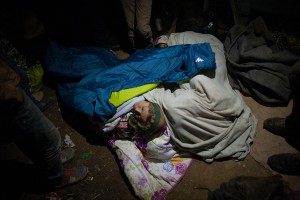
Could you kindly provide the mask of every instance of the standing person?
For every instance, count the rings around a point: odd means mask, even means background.
[[[54,125],[40,110],[25,93],[19,85],[20,79],[19,75],[4,61],[0,59],[0,125],[1,129],[0,140],[1,144],[6,143],[14,142],[18,147],[33,163],[32,167],[34,173],[30,175],[30,180],[26,180],[26,186],[31,180],[34,184],[34,186],[43,191],[50,191],[78,182],[87,176],[88,172],[88,168],[83,165],[68,169],[64,169],[63,164],[69,160],[74,156],[74,149],[66,149],[61,151],[61,137],[59,131]],[[20,182],[21,177],[12,176],[25,170],[23,168],[10,174],[5,170],[1,170],[1,172],[5,173],[0,176],[8,176],[8,180],[5,185],[8,186],[11,180],[13,188],[17,187]],[[4,163],[1,162],[0,168],[4,167]],[[15,178],[19,180],[12,180]]]
[[[276,117],[272,118],[269,118],[264,121],[264,128],[274,134],[284,137],[289,144],[298,150],[300,149],[300,128],[299,124],[300,120],[300,60],[295,64],[294,64],[289,75],[289,79],[293,95],[293,106],[291,114],[285,118],[280,118]],[[283,174],[294,175],[300,175],[300,152],[296,153],[286,153],[274,155],[268,158],[268,165],[274,170],[278,172]]]
[[[121,0],[122,5],[126,20],[128,29],[128,36],[132,49],[149,47],[153,46],[153,42],[152,31],[150,24],[152,7],[152,0]]]

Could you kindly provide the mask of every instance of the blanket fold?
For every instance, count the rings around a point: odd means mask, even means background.
[[[168,126],[171,132],[171,137],[174,142],[180,149],[197,155],[207,162],[211,162],[216,159],[227,158],[234,158],[238,160],[244,159],[248,155],[256,132],[257,120],[250,109],[245,103],[239,91],[232,88],[228,80],[226,62],[223,45],[217,38],[212,35],[192,32],[186,32],[182,33],[171,33],[168,44],[170,45],[179,44],[189,44],[206,42],[210,44],[215,54],[217,68],[214,72],[210,71],[204,72],[195,76],[188,81],[181,83],[179,88],[174,91],[174,92],[165,88],[156,88],[144,94],[144,97],[151,102],[158,103],[163,108]]]
[[[228,33],[224,44],[226,52],[226,57],[230,83],[232,87],[239,90],[244,94],[248,96],[251,96],[261,104],[283,105],[287,105],[291,97],[291,91],[288,77],[291,67],[296,61],[300,60],[300,57],[292,53],[286,49],[280,49],[276,44],[262,17],[258,17],[247,26],[237,25],[231,28]]]

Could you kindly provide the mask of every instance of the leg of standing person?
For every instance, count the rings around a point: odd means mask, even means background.
[[[145,37],[146,41],[146,47],[152,47],[153,45],[152,30],[150,25],[152,8],[152,0],[137,0],[136,3],[136,14],[137,24],[137,28],[141,34]]]
[[[290,83],[293,95],[293,106],[291,114],[285,118],[270,118],[264,121],[264,128],[273,133],[277,135],[283,136],[289,144],[298,150],[300,150],[300,128],[299,124],[300,120],[300,60],[295,64],[294,64],[289,75]],[[286,153],[274,155],[268,158],[268,165],[274,170],[280,173],[292,175],[300,175],[300,152],[296,153]]]
[[[61,146],[61,137],[59,131],[54,125],[39,109],[29,98],[21,88],[20,90],[24,98],[23,102],[14,107],[10,108],[7,113],[3,113],[5,117],[1,116],[1,127],[7,127],[8,133],[4,140],[16,142],[15,143],[23,153],[30,158],[36,167],[37,171],[32,177],[36,177],[37,183],[42,189],[49,190],[75,183],[87,176],[88,171],[87,167],[81,166],[70,169],[64,169],[62,161]],[[72,175],[65,173],[71,171],[74,173]],[[3,140],[4,136],[2,134],[1,139]],[[65,153],[64,156],[68,156]]]
[[[14,124],[14,132],[19,134],[15,138],[15,142],[22,152],[23,152],[36,164],[38,169],[43,169],[38,172],[40,176],[42,181],[44,177],[47,182],[57,182],[63,174],[63,167],[60,160],[60,152],[61,140],[60,135],[56,127],[36,109],[36,108],[24,94],[24,103],[19,108],[16,114],[12,119],[12,124]]]
[[[135,27],[136,9],[136,1],[134,0],[121,0],[123,11],[125,16],[128,29],[128,35],[129,41],[133,49],[135,49],[134,34]]]
[[[299,124],[300,120],[300,61],[299,61],[295,64],[294,64],[289,75],[289,79],[292,91],[293,99],[293,105],[292,112],[286,119],[286,126],[287,130],[293,130],[293,135],[291,139],[292,140],[296,139],[298,144],[297,146],[300,150],[300,128]]]

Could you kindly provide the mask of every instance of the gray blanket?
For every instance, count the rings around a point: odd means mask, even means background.
[[[237,25],[230,29],[225,41],[224,44],[225,49],[230,83],[232,87],[237,89],[247,96],[252,96],[257,101],[262,104],[269,105],[287,105],[291,97],[291,92],[289,82],[287,77],[291,67],[300,57],[292,53],[286,49],[280,49],[273,38],[264,21],[260,16],[247,26]]]
[[[212,35],[190,32],[185,32],[181,33],[175,33],[171,34],[168,42],[168,46],[180,44],[188,44],[208,42],[211,46],[216,56],[216,63],[217,67],[215,71],[203,71],[191,79],[179,84],[179,88],[173,91],[165,88],[156,88],[143,95],[147,100],[160,104],[163,108],[168,126],[170,129],[172,141],[181,149],[197,155],[206,161],[211,163],[214,159],[227,158],[244,159],[250,151],[250,146],[256,132],[257,120],[243,100],[239,92],[231,87],[228,80],[224,50],[223,45],[219,40]]]

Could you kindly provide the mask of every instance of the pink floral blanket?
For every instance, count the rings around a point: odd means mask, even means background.
[[[175,150],[170,142],[170,137],[169,130],[168,127],[162,135],[150,141],[146,141],[139,137],[134,141],[124,140],[110,140],[109,144],[115,151],[118,157],[120,164],[132,186],[136,194],[139,198],[147,200],[154,199],[156,200],[165,199],[167,194],[182,178],[188,169],[192,162],[192,159],[190,155],[186,155],[180,154]]]

